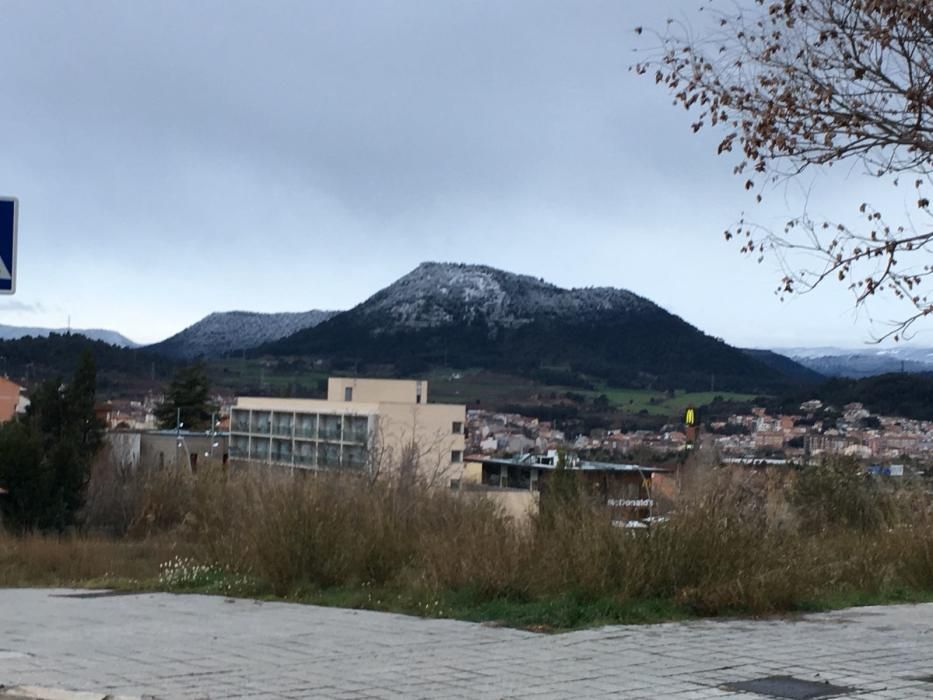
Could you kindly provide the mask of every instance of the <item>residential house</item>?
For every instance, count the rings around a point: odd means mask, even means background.
[[[22,388],[17,384],[6,378],[0,377],[0,422],[4,422],[12,419],[17,412],[21,402],[21,394]]]

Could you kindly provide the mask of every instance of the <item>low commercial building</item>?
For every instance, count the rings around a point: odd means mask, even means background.
[[[236,461],[310,469],[335,469],[370,473],[396,469],[403,463],[415,466],[421,475],[445,479],[462,468],[464,445],[465,405],[428,404],[428,382],[421,380],[389,380],[334,377],[328,380],[327,398],[323,400],[256,397],[238,397],[231,411],[230,459]]]
[[[199,463],[212,460],[226,462],[228,457],[228,438],[227,434],[166,429],[167,430],[114,430],[105,433],[105,440],[109,447],[111,460],[115,466],[122,469],[151,468],[172,466],[196,469]]]
[[[558,467],[557,453],[553,450],[544,455],[525,454],[511,459],[505,459],[478,455],[468,458],[461,480],[450,485],[463,491],[482,492],[496,501],[508,493],[508,504],[502,503],[509,513],[517,511],[518,493],[526,494],[521,500],[521,507],[530,512],[536,510],[539,502],[538,493],[547,491],[549,481],[553,479]],[[632,464],[623,464],[589,461],[572,457],[567,460],[566,471],[578,476],[581,487],[605,503],[614,524],[624,525],[648,520],[657,515],[652,490],[652,479],[654,475],[670,473],[669,469]]]

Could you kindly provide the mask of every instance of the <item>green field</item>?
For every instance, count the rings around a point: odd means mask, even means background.
[[[306,362],[271,361],[249,358],[230,358],[226,359],[211,360],[206,366],[210,378],[216,387],[236,393],[253,392],[272,395],[323,396],[320,390],[320,383],[327,380],[328,373],[310,368]]]
[[[604,393],[612,405],[631,413],[638,413],[643,410],[653,415],[676,415],[681,413],[689,406],[699,407],[709,404],[717,397],[729,401],[749,401],[755,399],[755,395],[730,392],[695,392],[675,391],[673,398],[668,393],[641,389],[625,389],[605,388],[598,391],[586,393],[595,396]]]
[[[609,399],[611,407],[627,413],[638,413],[644,411],[651,415],[678,415],[690,405],[700,407],[708,404],[717,398],[729,401],[752,401],[757,395],[731,392],[688,392],[678,389],[672,396],[665,392],[645,389],[628,389],[601,387],[595,390],[584,390],[573,387],[543,384],[526,378],[477,370],[460,371],[456,370],[433,371],[429,376],[431,401],[462,403],[469,405],[481,405],[508,403],[522,404],[547,403],[560,398],[567,393],[582,395],[592,399],[604,394]]]
[[[471,406],[504,403],[531,403],[539,400],[542,395],[552,391],[566,391],[566,388],[546,386],[526,378],[492,372],[475,370],[436,370],[428,373],[430,402],[464,403]]]

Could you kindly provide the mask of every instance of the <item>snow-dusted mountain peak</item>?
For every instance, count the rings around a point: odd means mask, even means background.
[[[151,347],[155,351],[170,356],[187,359],[202,356],[217,356],[232,352],[251,349],[288,336],[305,329],[313,327],[338,313],[334,311],[313,310],[305,312],[264,313],[244,311],[214,312],[177,334]]]
[[[628,291],[606,287],[565,289],[535,277],[507,272],[483,265],[431,262],[425,262],[357,307],[355,311],[371,320],[382,318],[377,324],[385,330],[403,328],[431,328],[457,322],[471,323],[477,321],[500,327],[518,327],[538,320],[553,318],[582,320],[607,312],[639,311],[657,307],[651,302]]]

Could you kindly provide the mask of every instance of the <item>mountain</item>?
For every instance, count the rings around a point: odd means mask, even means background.
[[[744,353],[786,376],[803,384],[812,384],[826,380],[826,375],[786,356],[773,351],[760,349],[743,349]]]
[[[39,381],[72,376],[84,351],[90,351],[95,358],[98,375],[97,389],[108,396],[139,396],[148,390],[160,388],[173,374],[177,364],[174,360],[152,354],[141,348],[124,348],[75,333],[58,334],[53,332],[46,336],[32,335],[10,340],[0,340],[0,376],[5,376],[27,387],[32,387]]]
[[[52,333],[62,335],[71,334],[83,336],[92,340],[97,340],[120,347],[130,348],[139,347],[138,344],[115,331],[103,329],[54,329],[35,327],[23,327],[0,324],[0,340],[14,340],[30,336],[35,337],[47,337]]]
[[[906,345],[901,345],[896,347],[885,347],[850,349],[831,347],[799,348],[783,348],[774,351],[826,376],[858,378],[901,372],[915,373],[933,372],[933,349]]]
[[[647,299],[621,289],[601,287],[566,290],[537,278],[510,273],[486,266],[427,262],[349,311],[338,314],[323,323],[257,349],[256,354],[307,356],[330,360],[333,368],[362,370],[363,365],[392,365],[397,374],[413,374],[434,367],[482,368],[529,374],[545,369],[558,369],[607,381],[615,386],[645,386],[673,388],[763,391],[793,382],[786,373],[707,335]]]
[[[171,337],[146,348],[152,352],[179,359],[191,359],[201,356],[212,357],[250,349],[288,336],[305,329],[313,327],[338,313],[334,311],[311,310],[306,312],[286,313],[265,313],[238,311],[213,313]]]

